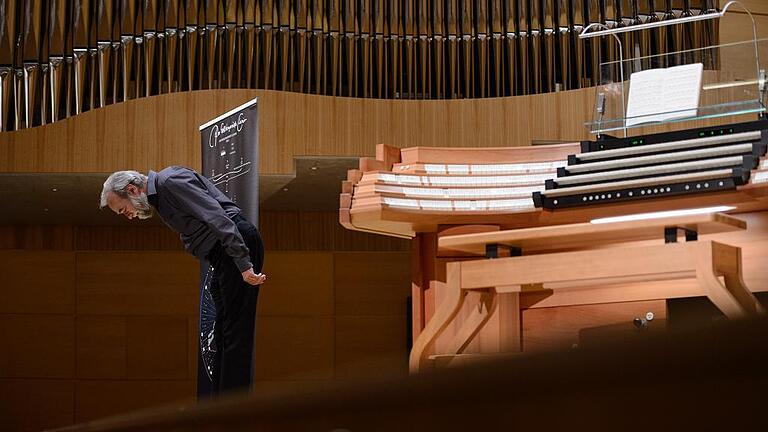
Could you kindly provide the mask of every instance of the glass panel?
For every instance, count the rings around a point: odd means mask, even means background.
[[[764,63],[759,66],[754,40],[742,42],[617,61],[601,63],[601,84],[596,87],[596,92],[593,121],[585,124],[593,134],[652,125],[752,113],[765,112],[764,100],[759,87],[759,69],[765,69]],[[673,73],[681,69],[668,69],[670,73],[665,75],[663,71],[668,68],[701,63],[703,69],[699,96],[698,107],[694,109],[672,109],[668,102],[672,93],[688,82],[676,86],[672,80]],[[637,83],[640,79],[655,75],[652,87],[658,92],[658,99],[649,101],[645,106],[650,108],[643,115],[627,116],[631,77],[642,71],[643,75],[635,75]],[[760,59],[768,59],[768,39],[761,39],[756,42]],[[661,73],[655,74],[649,70],[657,70]],[[666,90],[663,84],[668,78]]]

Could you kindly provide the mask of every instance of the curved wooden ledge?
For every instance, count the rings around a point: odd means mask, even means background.
[[[476,147],[483,146],[502,147],[527,146],[535,139],[558,141],[588,139],[588,134],[582,124],[591,108],[594,91],[587,89],[549,94],[488,99],[432,101],[363,99],[314,95],[268,90],[230,89],[172,93],[127,101],[91,111],[47,125],[13,132],[0,133],[0,172],[48,172],[69,173],[106,172],[127,167],[142,170],[176,164],[200,167],[199,125],[255,97],[259,97],[260,172],[267,174],[290,174],[293,170],[293,161],[295,156],[349,156],[374,155],[376,143],[386,142],[396,147]],[[559,122],[558,118],[568,118],[569,122]]]

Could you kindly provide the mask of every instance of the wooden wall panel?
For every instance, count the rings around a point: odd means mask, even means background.
[[[189,370],[188,351],[189,344],[195,342],[188,339],[188,318],[184,316],[168,316],[156,317],[128,317],[126,345],[127,351],[127,377],[134,378],[158,380],[175,379],[189,379],[196,378],[196,369],[194,374]]]
[[[258,311],[259,316],[332,316],[334,312],[334,277],[333,254],[329,252],[268,252],[265,260],[264,273],[268,275],[268,282],[260,289]]]
[[[2,301],[0,301],[0,313],[9,313],[22,314],[26,313],[39,314],[55,313],[62,314],[73,314],[75,310],[75,252],[43,251],[27,251],[5,250],[0,252],[0,260],[3,264],[3,270],[0,274],[0,288],[2,292]]]
[[[266,249],[271,250],[331,250],[331,231],[337,228],[333,225],[333,220],[328,217],[328,212],[311,212],[284,211],[280,212],[261,212],[259,225],[260,231]],[[336,222],[338,226],[338,215]]]
[[[156,250],[183,251],[183,245],[179,239],[179,235],[164,225],[162,226],[78,226],[75,230],[75,248],[80,251],[97,250]]]
[[[201,163],[198,125],[255,97],[260,97],[260,172],[264,174],[291,174],[294,157],[303,155],[326,156],[374,156],[376,143],[387,143],[397,147],[414,146],[449,146],[476,147],[529,145],[533,140],[555,140],[574,141],[591,138],[582,123],[590,121],[595,89],[588,88],[551,94],[470,100],[385,100],[332,97],[266,90],[209,90],[168,94],[133,100],[84,113],[50,125],[8,133],[0,133],[0,172],[106,172],[129,168],[145,171],[176,164],[199,168]]]
[[[114,316],[79,316],[76,323],[77,339],[77,378],[82,379],[125,379],[127,372],[126,321],[124,317]]]
[[[191,370],[189,359],[190,352],[189,345],[197,342],[189,334],[189,318],[185,316],[148,316],[144,317],[96,316],[80,316],[77,320],[77,359],[78,379],[145,379],[176,380],[191,379],[197,374]]]
[[[721,20],[721,43],[729,43],[747,41],[751,41],[753,37],[752,22],[748,15],[740,13],[729,13]],[[744,71],[743,79],[756,74],[755,57],[754,50],[751,44],[744,44],[738,49],[735,48],[722,50],[722,62],[727,65],[730,70]],[[768,37],[768,14],[763,15],[754,15],[757,31],[758,38],[764,38]],[[768,43],[762,41],[759,45],[760,65],[764,69],[768,66]]]
[[[761,14],[768,15],[768,4],[763,0],[738,0],[753,14]],[[728,14],[735,13],[743,13],[743,9],[738,6],[739,5],[734,5],[729,9]],[[731,0],[720,0],[720,5],[721,7],[728,3]],[[729,23],[725,22],[723,27],[729,27]]]
[[[0,379],[0,423],[4,431],[36,431],[45,430],[67,426],[74,423],[74,381],[70,380],[18,379]]]
[[[329,380],[333,378],[334,356],[334,322],[332,317],[259,317],[256,324],[256,337],[254,375],[254,380]]]
[[[199,265],[191,255],[181,252],[79,252],[77,259],[77,295],[78,313],[104,315],[183,314],[197,314],[197,297],[199,278]]]
[[[260,99],[260,171],[265,174],[290,174],[293,170],[293,157],[303,155],[374,156],[376,144],[384,142],[396,146],[494,146],[527,145],[534,139],[578,140],[588,138],[582,123],[592,101],[594,90],[588,89],[549,95],[526,96],[496,99],[431,101],[362,99],[322,96],[277,91],[237,89],[229,90],[183,92],[138,99],[87,112],[46,126],[0,134],[0,172],[106,172],[129,168],[145,171],[173,164],[201,167],[198,125],[255,97]],[[564,119],[569,121],[553,122],[553,108]]]
[[[389,316],[337,316],[335,322],[335,378],[341,380],[351,378],[358,379],[391,376],[403,376],[408,374],[408,350],[406,345],[407,319],[405,315],[393,315]]]
[[[41,315],[27,314],[19,315],[1,314],[0,319],[0,338],[3,342],[3,348],[0,352],[0,378],[73,378],[75,369],[75,330],[74,317],[70,315]]]
[[[376,251],[408,251],[410,247],[407,240],[349,230],[340,225],[337,211],[320,211],[316,212],[300,211],[262,211],[260,215],[259,227],[265,247],[269,251],[363,251],[367,250]]]
[[[178,235],[164,225],[148,226],[56,226],[0,226],[0,250],[52,250],[105,251],[109,250],[164,251],[184,251]],[[407,251],[411,248],[407,240],[349,230],[340,225],[337,211],[261,211],[260,216],[260,231],[267,250],[297,251],[302,250],[325,251]]]
[[[110,381],[104,380],[84,380],[76,382],[75,399],[75,422],[78,423],[155,406],[176,402],[190,403],[194,402],[195,384],[193,380]]]
[[[0,227],[0,250],[11,249],[32,249],[37,250],[41,249],[52,250],[72,250],[74,246],[73,231],[72,226],[60,225],[54,226],[4,226]]]
[[[335,311],[337,316],[400,315],[404,315],[408,303],[407,298],[411,294],[410,263],[410,254],[401,252],[382,253],[346,253],[336,252],[334,256]]]

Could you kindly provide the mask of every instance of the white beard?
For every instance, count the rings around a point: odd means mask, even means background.
[[[153,216],[153,207],[149,204],[147,196],[143,191],[139,196],[128,196],[131,203],[136,210],[137,211],[136,216],[141,220],[147,219]]]

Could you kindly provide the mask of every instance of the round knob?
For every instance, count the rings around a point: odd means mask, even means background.
[[[651,311],[647,312],[645,316],[647,322],[648,321],[652,321],[654,319],[654,315],[653,312],[649,312]]]

